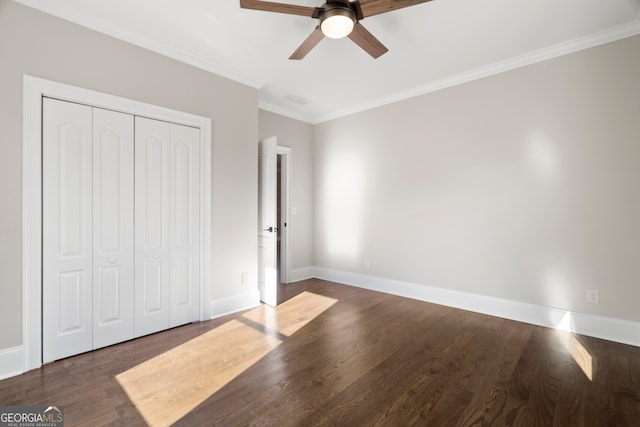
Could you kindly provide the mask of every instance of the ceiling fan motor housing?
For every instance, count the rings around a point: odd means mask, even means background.
[[[321,7],[316,7],[312,15],[312,18],[320,19],[321,21],[331,16],[342,14],[351,17],[355,23],[364,18],[359,1],[337,0],[329,0]]]
[[[329,0],[324,7],[314,13],[314,15],[319,11],[320,26],[323,32],[327,37],[336,38],[341,38],[347,36],[352,30],[358,20],[357,15],[349,1]]]

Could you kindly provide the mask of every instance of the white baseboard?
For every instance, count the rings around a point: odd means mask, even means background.
[[[291,271],[290,275],[291,283],[309,279],[316,277],[316,267],[306,267],[304,268],[296,269]]]
[[[640,347],[640,323],[625,320],[563,310],[510,300],[422,285],[318,267],[313,267],[313,277],[395,295],[485,314],[550,328],[565,330],[580,334]]]
[[[19,375],[24,372],[24,351],[23,346],[19,346],[2,350],[0,350],[0,380]]]
[[[211,319],[234,313],[256,307],[260,304],[260,297],[258,289],[253,291],[214,300],[211,301],[211,308],[210,313]]]

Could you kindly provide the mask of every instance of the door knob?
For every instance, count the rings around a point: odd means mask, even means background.
[[[273,227],[271,226],[263,230],[266,231],[271,232],[275,232],[277,231],[277,227]]]

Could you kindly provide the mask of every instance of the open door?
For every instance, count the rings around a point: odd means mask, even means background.
[[[259,204],[258,237],[259,266],[258,281],[261,301],[272,306],[277,306],[277,291],[278,287],[277,268],[277,216],[276,212],[277,186],[276,176],[277,172],[277,155],[276,151],[277,141],[276,136],[259,142],[259,183],[258,200]]]

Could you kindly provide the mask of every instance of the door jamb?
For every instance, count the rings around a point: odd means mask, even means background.
[[[26,75],[23,75],[23,195],[22,300],[23,372],[38,368],[42,365],[42,243],[42,194],[41,175],[42,155],[41,147],[42,131],[42,100],[45,96],[174,123],[199,128],[201,149],[200,226],[202,237],[200,244],[200,321],[210,319],[211,269],[211,176],[211,138],[212,130],[211,119],[170,109]]]
[[[280,272],[279,283],[290,283],[291,279],[291,252],[290,237],[291,231],[290,211],[291,189],[292,165],[292,148],[278,145],[276,148],[276,154],[281,156],[281,200],[279,201],[281,212],[281,223],[277,225],[281,231],[280,260],[280,264],[279,268]]]

